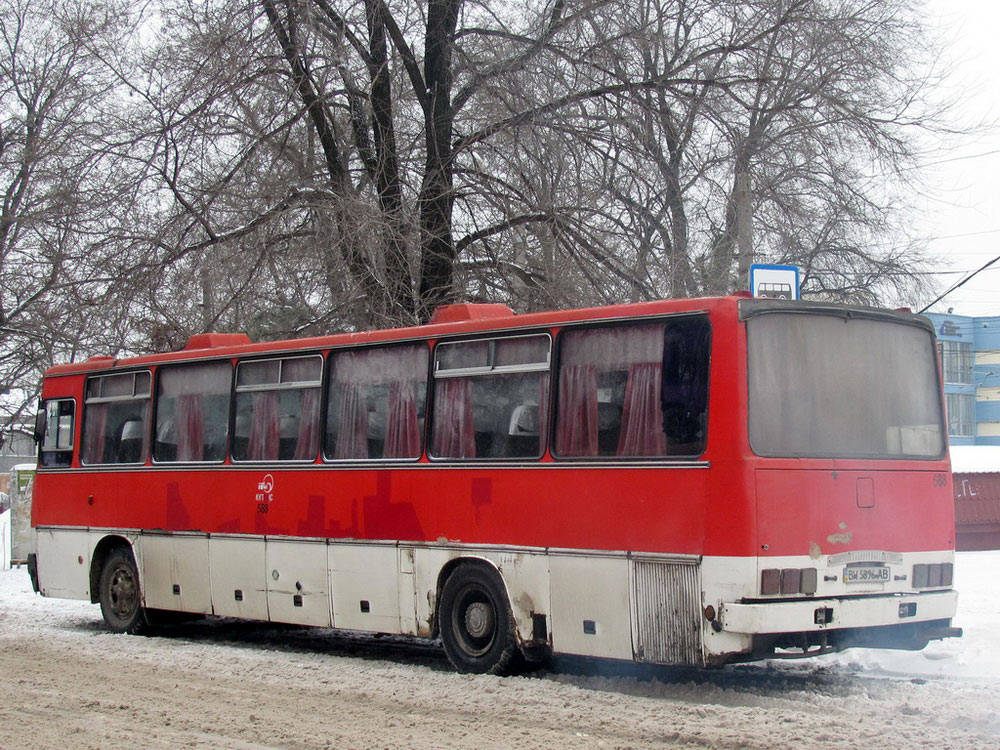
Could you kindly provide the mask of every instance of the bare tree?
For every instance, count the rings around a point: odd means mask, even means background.
[[[912,250],[881,252],[871,239],[886,236],[897,219],[899,188],[910,180],[918,152],[915,137],[920,129],[934,127],[939,114],[921,100],[936,78],[927,64],[933,59],[911,2],[856,0],[838,4],[804,3],[788,20],[738,59],[741,81],[726,88],[718,106],[710,111],[715,150],[727,156],[715,171],[716,205],[725,205],[713,220],[713,242],[703,267],[706,291],[731,289],[735,279],[745,279],[750,263],[759,257],[804,266],[805,289],[824,296],[873,302],[896,285],[908,267],[914,280],[921,269],[919,253]],[[782,9],[779,3],[747,3],[748,23],[764,23]],[[828,271],[834,268],[841,281],[831,281]]]
[[[96,246],[127,185],[115,161],[103,148],[113,107],[114,85],[92,51],[115,46],[130,19],[127,7],[117,3],[52,2],[48,0],[15,0],[4,4],[0,20],[0,201],[0,394],[0,407],[7,422],[22,419],[45,366],[93,345],[94,316],[112,279]]]
[[[305,335],[340,328],[405,324],[427,319],[436,305],[457,298],[503,301],[524,309],[731,291],[754,259],[799,263],[807,291],[833,298],[873,301],[905,289],[920,254],[878,243],[897,225],[899,186],[916,154],[912,133],[931,121],[920,97],[928,84],[921,27],[909,0],[822,2],[815,0],[528,0],[509,7],[471,0],[408,2],[317,0],[154,0],[139,17],[105,5],[80,4],[75,17],[124,19],[106,26],[91,20],[73,27],[67,5],[21,0],[18,18],[61,30],[75,52],[64,61],[80,81],[57,89],[77,114],[61,118],[60,169],[30,171],[30,184],[51,214],[6,209],[3,218],[18,217],[0,247],[23,249],[19,267],[7,248],[2,262],[36,279],[1,301],[6,327],[13,311],[45,308],[52,330],[123,352],[179,346],[192,331],[229,328],[264,337]],[[15,86],[4,91],[4,130],[4,170],[10,206],[19,201],[15,166],[40,153],[28,147],[27,108]],[[102,329],[89,332],[73,315],[99,308]],[[123,36],[123,23],[142,23],[142,33]],[[24,47],[9,41],[9,57],[24,56]],[[3,79],[28,81],[20,68]]]

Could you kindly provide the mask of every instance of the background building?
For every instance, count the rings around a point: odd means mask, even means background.
[[[986,317],[971,317],[948,314],[928,314],[936,329],[942,363],[949,428],[949,438],[952,445],[1000,445],[1000,316]]]
[[[10,493],[9,478],[11,469],[16,465],[35,462],[37,451],[30,425],[21,425],[0,430],[0,492]]]

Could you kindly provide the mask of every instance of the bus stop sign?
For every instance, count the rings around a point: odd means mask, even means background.
[[[797,266],[780,265],[752,264],[750,268],[750,288],[754,297],[759,297],[781,299],[799,299],[799,270]]]

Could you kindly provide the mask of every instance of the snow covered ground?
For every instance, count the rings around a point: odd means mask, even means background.
[[[866,673],[881,674],[929,675],[997,680],[1000,690],[1000,551],[957,552],[954,584],[960,593],[958,612],[952,624],[965,630],[962,638],[931,642],[924,650],[918,652],[862,649],[855,649],[816,659],[814,663],[840,668],[863,669]],[[1000,695],[996,709],[1000,712]]]
[[[0,572],[0,750],[130,747],[153,748],[477,748],[744,748],[748,750],[853,748],[878,750],[1000,748],[1000,590],[993,578],[1000,570],[1000,551],[958,554],[955,581],[962,595],[955,624],[966,629],[964,638],[934,643],[922,652],[855,650],[807,661],[779,661],[707,671],[668,669],[564,659],[552,669],[528,677],[502,678],[454,674],[437,648],[393,639],[343,637],[333,632],[227,620],[185,624],[162,636],[143,638],[110,634],[103,628],[98,607],[85,602],[45,599],[32,593],[25,568]]]

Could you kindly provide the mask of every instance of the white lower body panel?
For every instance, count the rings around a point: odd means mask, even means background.
[[[506,588],[520,643],[568,654],[697,666],[748,657],[754,645],[754,635],[868,627],[948,619],[954,615],[957,595],[953,591],[915,592],[896,580],[881,591],[847,591],[834,580],[840,563],[808,558],[768,559],[467,545],[456,543],[411,543],[80,529],[44,528],[37,531],[39,589],[47,596],[96,599],[90,581],[99,579],[100,545],[112,535],[133,544],[146,607],[365,631],[432,637],[436,632],[437,602],[442,583],[456,564],[472,559],[493,566]],[[761,567],[819,567],[823,590],[812,596],[796,596],[784,601],[757,601]],[[908,557],[904,563],[945,561],[950,553],[922,553]],[[818,623],[816,609],[833,610]],[[714,622],[704,615],[709,604],[716,614]]]

